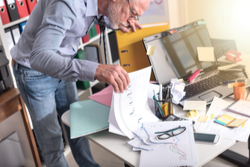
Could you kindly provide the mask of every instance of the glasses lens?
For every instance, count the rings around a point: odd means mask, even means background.
[[[164,134],[156,136],[159,138],[157,139],[167,139],[173,136],[170,135],[168,134]]]
[[[184,132],[186,130],[182,128],[180,128],[172,132],[174,136],[178,135]]]

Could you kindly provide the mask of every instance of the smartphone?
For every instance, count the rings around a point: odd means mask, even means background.
[[[194,135],[195,141],[206,142],[210,143],[214,143],[214,144],[218,143],[218,142],[220,138],[220,136],[216,134],[212,134],[200,133],[194,133]]]

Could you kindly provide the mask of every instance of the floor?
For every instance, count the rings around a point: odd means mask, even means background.
[[[96,162],[98,162],[101,167],[124,167],[124,163],[122,161],[115,157],[111,154],[98,146],[95,144],[91,142],[90,141],[91,151],[92,149],[92,154]],[[216,158],[203,166],[206,167],[236,167],[236,166],[220,158]],[[236,144],[232,147],[230,149],[236,152],[248,157],[248,149],[247,143],[238,142],[237,144]],[[70,167],[76,167],[78,166],[75,161],[71,153],[69,153],[66,157],[68,163]]]

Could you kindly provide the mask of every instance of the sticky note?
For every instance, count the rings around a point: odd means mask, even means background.
[[[243,128],[245,126],[246,122],[245,122],[240,126]]]
[[[242,124],[248,120],[246,119],[236,119],[236,120],[232,122],[227,125],[229,127],[238,127]]]
[[[214,52],[214,48],[212,47],[197,47],[197,50],[199,61],[207,61],[214,62],[215,60]]]
[[[215,114],[211,114],[210,119],[213,119],[214,115]]]
[[[156,46],[150,46],[149,44],[147,51],[147,55],[153,56],[154,55],[155,47]]]
[[[229,83],[228,86],[228,88],[233,88],[234,83]]]
[[[184,106],[183,110],[205,110],[206,108],[206,101],[186,101],[184,102]]]
[[[198,120],[198,122],[206,122],[209,117],[210,116],[200,116]]]

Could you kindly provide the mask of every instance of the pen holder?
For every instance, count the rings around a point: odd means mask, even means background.
[[[153,98],[154,99],[155,113],[156,117],[157,117],[162,120],[164,119],[164,112],[160,109],[161,105],[162,104],[166,101],[160,100],[156,100]]]

